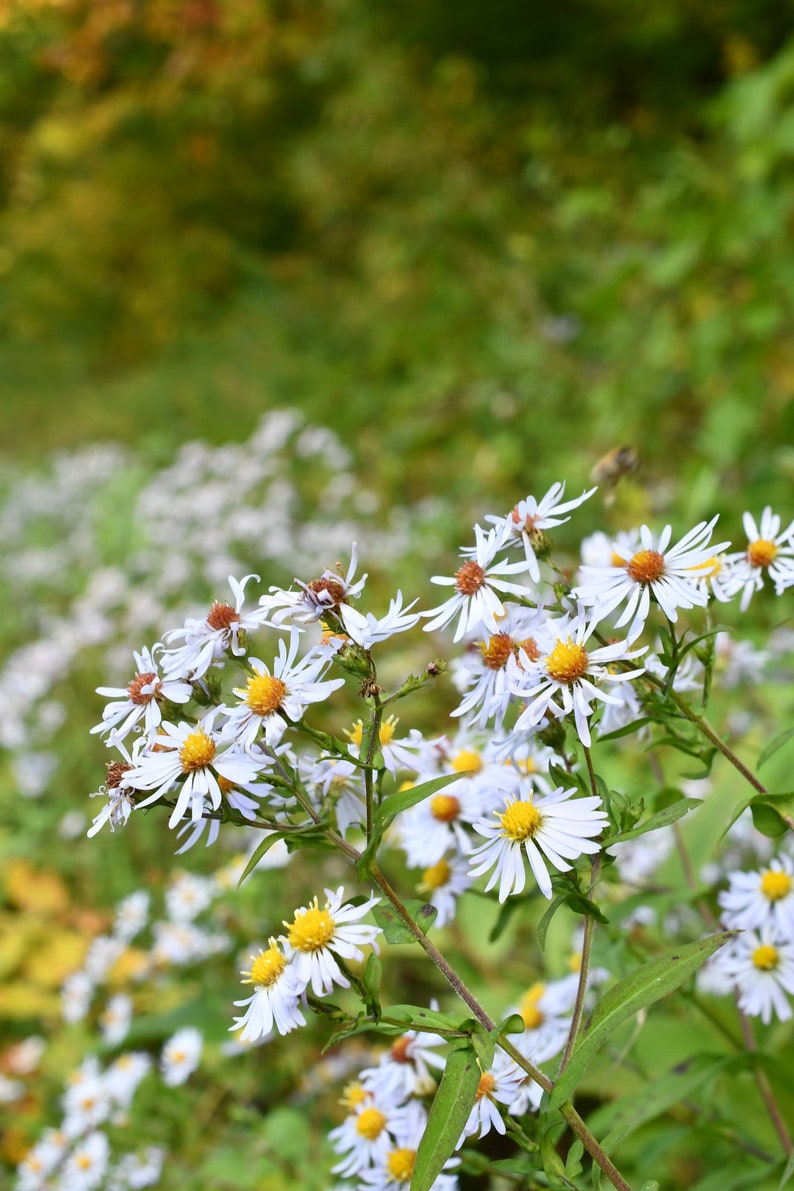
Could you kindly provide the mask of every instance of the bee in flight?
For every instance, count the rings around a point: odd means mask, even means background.
[[[590,479],[595,483],[606,488],[606,503],[611,504],[614,500],[614,490],[621,479],[634,473],[639,468],[639,456],[633,447],[628,445],[614,447],[602,456],[594,465],[590,473]]]

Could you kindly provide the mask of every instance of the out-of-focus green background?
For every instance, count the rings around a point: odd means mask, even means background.
[[[682,518],[779,498],[794,476],[794,341],[792,337],[794,178],[794,6],[785,0],[579,0],[557,5],[392,0],[3,0],[0,4],[0,389],[3,454],[27,458],[90,438],[122,437],[162,462],[185,438],[243,439],[269,406],[295,406],[340,432],[387,501],[448,495],[465,521],[565,475],[581,485],[596,458],[624,441],[639,450],[643,501],[661,510],[676,496]]]

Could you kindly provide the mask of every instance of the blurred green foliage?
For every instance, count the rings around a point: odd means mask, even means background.
[[[243,437],[268,406],[294,403],[346,436],[391,501],[444,493],[472,513],[567,474],[582,480],[604,450],[631,441],[643,460],[638,515],[666,505],[677,488],[682,517],[773,498],[794,473],[794,348],[791,333],[794,263],[787,248],[794,204],[794,53],[791,4],[759,0],[669,0],[664,6],[591,0],[548,7],[499,0],[495,5],[277,0],[66,0],[58,4],[6,0],[0,7],[0,98],[2,273],[0,366],[6,451],[20,454],[114,433],[166,453],[187,436]]]

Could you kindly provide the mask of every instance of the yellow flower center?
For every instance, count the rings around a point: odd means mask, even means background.
[[[316,897],[312,906],[305,910],[297,913],[292,923],[283,923],[289,930],[288,941],[295,950],[306,952],[315,952],[324,948],[333,936],[336,925],[327,908],[319,909]]]
[[[630,578],[639,584],[648,585],[656,581],[663,575],[665,563],[663,555],[657,551],[645,549],[640,551],[633,556],[626,565],[626,571]]]
[[[761,970],[766,971],[774,970],[778,966],[779,960],[779,954],[777,948],[769,944],[763,944],[754,950],[752,954],[752,961],[755,967]]]
[[[446,885],[449,880],[451,873],[451,869],[449,864],[443,857],[438,863],[424,870],[422,877],[422,881],[419,887],[422,890],[433,891]]]
[[[90,1156],[86,1154],[79,1154],[77,1157],[76,1163],[81,1170],[87,1171],[91,1169],[93,1162]]]
[[[766,898],[771,902],[780,900],[788,895],[792,887],[792,879],[784,872],[776,870],[768,870],[763,873],[760,885],[761,891]]]
[[[460,803],[453,795],[439,794],[432,797],[430,803],[431,812],[434,818],[441,822],[448,823],[454,821],[458,816],[460,809]]]
[[[627,566],[626,562],[613,548],[611,551],[610,565],[616,568],[623,568]]]
[[[396,727],[399,721],[397,717],[393,716],[382,722],[379,731],[379,741],[381,746],[389,744],[393,738]]]
[[[398,1148],[391,1151],[387,1156],[386,1163],[389,1172],[393,1179],[400,1182],[409,1182],[412,1176],[416,1157],[416,1151],[408,1148]]]
[[[699,572],[704,572],[699,577],[709,581],[713,580],[722,570],[722,560],[715,556],[713,556],[702,563],[695,566],[693,570]]]
[[[537,1005],[545,990],[545,983],[536,983],[528,989],[520,1001],[519,1010],[526,1029],[531,1030],[539,1028],[545,1020],[545,1016]]]
[[[202,768],[210,764],[215,755],[216,745],[207,733],[199,729],[191,733],[187,736],[179,753],[179,758],[183,772],[188,772]]]
[[[248,707],[257,715],[264,716],[271,714],[278,709],[287,692],[287,687],[282,680],[266,674],[256,674],[247,680],[245,700]]]
[[[475,1099],[478,1101],[484,1096],[490,1096],[495,1089],[496,1083],[494,1076],[490,1072],[486,1072],[481,1075],[478,1086]]]
[[[367,1098],[368,1094],[361,1084],[356,1081],[351,1081],[344,1089],[342,1097],[340,1099],[340,1104],[352,1110],[364,1103]]]
[[[773,541],[763,539],[759,539],[748,545],[747,554],[747,558],[751,565],[760,568],[768,567],[773,562],[777,555],[778,549],[776,545]]]
[[[276,982],[283,972],[286,966],[286,959],[276,944],[275,940],[271,939],[269,948],[258,955],[253,962],[250,970],[248,982],[265,987],[270,987]]]
[[[582,645],[572,642],[570,638],[566,641],[559,641],[546,659],[546,668],[549,675],[558,682],[571,684],[580,678],[587,672],[589,657],[586,649]]]
[[[356,1125],[356,1129],[359,1134],[370,1141],[374,1141],[381,1133],[386,1123],[386,1116],[376,1108],[371,1107],[362,1110],[357,1119]]]
[[[502,825],[502,834],[516,843],[535,836],[543,821],[541,813],[537,810],[531,801],[515,801],[508,806],[503,814],[496,814]]]
[[[480,772],[483,764],[480,754],[476,750],[470,749],[463,749],[456,754],[452,761],[452,767],[457,772]]]
[[[485,579],[485,571],[476,561],[470,560],[460,567],[455,576],[457,590],[461,595],[472,596],[483,586]]]
[[[359,719],[350,731],[345,730],[345,734],[353,744],[360,748],[363,740],[363,723],[361,719]]]

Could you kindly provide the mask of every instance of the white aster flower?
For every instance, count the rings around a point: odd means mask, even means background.
[[[748,540],[746,551],[728,555],[727,560],[734,593],[741,591],[741,612],[746,610],[754,593],[763,587],[765,573],[774,584],[777,596],[794,584],[794,520],[781,532],[781,520],[779,515],[773,514],[770,506],[766,506],[761,514],[760,527],[748,511],[743,514],[743,524]]]
[[[583,617],[566,617],[556,621],[548,621],[537,631],[533,658],[525,652],[520,653],[521,668],[512,670],[509,686],[512,692],[528,703],[516,723],[516,729],[537,727],[549,712],[558,719],[573,713],[577,734],[584,745],[590,746],[589,717],[594,713],[593,701],[620,704],[623,700],[603,689],[603,685],[629,681],[641,674],[642,668],[630,671],[614,670],[614,664],[634,658],[646,652],[646,647],[629,651],[626,642],[617,642],[589,651],[585,644],[596,628],[596,619],[587,622]]]
[[[311,651],[295,662],[300,638],[298,631],[292,629],[288,648],[283,639],[279,643],[279,653],[274,662],[272,674],[264,663],[256,658],[248,658],[253,673],[245,688],[233,688],[241,702],[228,713],[229,718],[223,732],[248,751],[252,749],[261,731],[267,747],[272,748],[279,744],[290,721],[299,721],[309,705],[324,700],[344,683],[343,679],[319,680],[328,664],[327,657]]]
[[[390,1049],[381,1059],[377,1067],[363,1069],[360,1076],[361,1085],[371,1093],[391,1096],[401,1105],[409,1096],[425,1094],[436,1086],[431,1070],[442,1071],[447,1063],[445,1057],[436,1053],[437,1048],[445,1045],[445,1039],[429,1032],[411,1030],[395,1039]],[[437,1002],[433,1001],[430,1008],[438,1009]]]
[[[739,995],[739,1008],[751,1016],[760,1016],[764,1024],[768,1024],[774,1015],[783,1022],[792,1018],[792,1008],[787,994],[794,994],[794,943],[789,934],[782,936],[771,926],[767,925],[757,931],[745,931],[734,940],[720,967],[731,979]]]
[[[520,501],[506,517],[489,516],[485,519],[495,524],[499,537],[499,547],[514,541],[523,543],[529,574],[534,583],[540,583],[540,573],[537,552],[543,555],[547,547],[544,531],[566,523],[570,518],[565,515],[578,507],[596,491],[595,487],[582,493],[579,497],[566,502],[561,501],[565,490],[565,482],[554,483],[539,502],[532,494]]]
[[[462,777],[437,793],[424,799],[398,816],[395,826],[400,843],[406,854],[408,864],[413,867],[424,867],[437,865],[448,851],[466,853],[471,851],[471,840],[467,829],[483,812],[483,794],[478,781]]]
[[[359,597],[364,588],[367,577],[365,573],[359,580],[353,581],[357,564],[357,543],[352,543],[351,560],[347,571],[343,577],[339,563],[336,570],[325,569],[320,578],[307,583],[296,579],[299,590],[285,591],[277,587],[271,587],[269,595],[261,597],[260,605],[268,622],[278,626],[288,620],[296,624],[307,624],[319,620],[329,612],[340,613],[349,600]]]
[[[219,891],[213,878],[187,872],[181,872],[176,874],[165,895],[165,907],[168,918],[173,922],[190,922],[211,905]]]
[[[399,721],[398,717],[390,716],[382,720],[379,729],[379,749],[382,755],[384,766],[392,775],[403,769],[415,773],[419,770],[423,760],[431,754],[433,744],[425,739],[421,732],[413,728],[407,738],[395,739],[394,735]],[[349,749],[351,756],[359,757],[363,740],[363,722],[360,718],[350,730],[344,732],[351,742]]]
[[[33,1145],[17,1168],[17,1182],[14,1191],[37,1191],[46,1186],[47,1177],[56,1169],[62,1160],[68,1144],[68,1139],[62,1130],[48,1129],[39,1140]]]
[[[152,1061],[149,1055],[136,1051],[122,1053],[107,1069],[104,1075],[104,1083],[113,1105],[121,1109],[128,1108],[140,1083],[152,1068]]]
[[[108,1002],[100,1018],[100,1024],[103,1040],[107,1046],[116,1046],[123,1040],[127,1033],[132,1019],[132,1002],[130,997],[124,994],[115,994]]]
[[[411,1100],[406,1105],[398,1123],[394,1123],[395,1133],[392,1145],[380,1162],[359,1172],[359,1187],[364,1191],[408,1191],[413,1173],[417,1151],[427,1124],[427,1113],[419,1101]],[[442,1172],[433,1183],[430,1191],[457,1191],[458,1184],[455,1176]],[[452,1157],[445,1163],[444,1172],[461,1164],[459,1158]]]
[[[305,988],[289,958],[274,938],[270,938],[268,948],[252,958],[251,968],[243,971],[243,983],[254,984],[254,993],[246,999],[234,1002],[237,1007],[245,1008],[246,1012],[235,1019],[231,1031],[240,1031],[239,1042],[246,1043],[268,1038],[274,1027],[282,1036],[306,1023],[299,1007],[299,998]]]
[[[715,658],[715,668],[719,678],[719,683],[722,688],[731,689],[746,684],[758,684],[763,681],[765,669],[771,655],[769,651],[757,650],[749,640],[736,640],[730,632],[719,632],[714,636]]]
[[[65,1021],[72,1024],[83,1019],[88,1012],[95,989],[95,985],[86,972],[80,971],[67,977],[61,991],[61,1010]]]
[[[490,1068],[481,1074],[474,1104],[472,1108],[458,1143],[458,1149],[467,1137],[476,1135],[480,1139],[493,1128],[500,1134],[506,1134],[506,1127],[497,1105],[502,1103],[508,1110],[519,1094],[526,1077],[525,1072],[501,1050],[497,1050]]]
[[[509,796],[502,812],[495,812],[496,822],[482,819],[474,824],[475,830],[487,840],[471,854],[470,875],[477,876],[494,869],[486,887],[486,892],[499,883],[499,900],[503,903],[510,894],[523,892],[525,883],[523,847],[540,890],[546,898],[551,898],[551,882],[544,858],[559,871],[569,871],[573,866],[567,862],[585,854],[596,854],[600,847],[594,838],[602,832],[608,820],[596,796],[573,798],[575,790],[558,787],[549,794],[536,797],[531,787],[526,787],[517,797]]]
[[[140,1191],[144,1188],[154,1186],[159,1183],[167,1152],[163,1147],[149,1146],[143,1154],[126,1154],[117,1162],[110,1174],[110,1180],[107,1191]]]
[[[422,614],[433,618],[424,625],[425,631],[432,631],[446,625],[457,616],[458,622],[453,641],[458,642],[468,633],[484,627],[489,632],[499,632],[499,620],[505,615],[505,608],[497,592],[527,596],[527,587],[504,580],[502,576],[526,571],[526,563],[493,562],[500,543],[495,529],[487,533],[475,525],[476,545],[456,573],[453,577],[433,576],[430,581],[440,585],[454,587],[455,593],[443,604]]]
[[[338,610],[347,635],[357,644],[365,649],[370,649],[374,644],[387,640],[398,633],[404,632],[414,627],[420,619],[421,613],[409,613],[418,600],[413,601],[403,609],[402,592],[398,590],[397,595],[391,599],[388,613],[378,620],[372,613],[363,614],[346,603],[341,604]]]
[[[453,717],[468,716],[482,729],[492,719],[496,729],[500,728],[509,705],[515,700],[509,681],[513,669],[521,669],[520,652],[534,662],[538,655],[535,634],[545,621],[545,613],[540,609],[530,609],[511,604],[499,624],[498,630],[469,648],[458,673],[460,684],[468,689],[458,707],[451,713]]]
[[[178,675],[195,681],[201,679],[213,663],[222,661],[229,652],[236,657],[244,656],[246,651],[246,634],[259,628],[265,619],[260,610],[244,612],[245,588],[250,579],[260,580],[258,575],[250,574],[237,581],[231,574],[228,579],[235,601],[234,605],[215,601],[206,618],[188,618],[184,625],[165,634],[165,642],[182,641],[182,646],[165,649],[163,656],[163,665],[168,675]]]
[[[203,1046],[203,1035],[197,1028],[185,1027],[174,1034],[163,1047],[160,1058],[160,1068],[163,1080],[168,1086],[177,1086],[185,1083],[198,1066]]]
[[[417,891],[428,898],[429,903],[438,911],[433,925],[440,929],[455,918],[458,898],[471,886],[473,879],[469,873],[467,860],[461,854],[454,854],[444,857],[423,870]]]
[[[304,989],[310,985],[315,995],[321,997],[331,992],[334,984],[349,988],[349,982],[340,968],[335,957],[345,960],[364,961],[362,946],[369,945],[378,953],[376,936],[382,932],[380,927],[359,924],[361,920],[380,899],[372,896],[359,906],[344,905],[344,890],[341,886],[335,891],[325,890],[327,901],[321,910],[316,897],[309,907],[302,907],[296,911],[292,923],[285,922],[287,950],[299,982]]]
[[[364,1169],[382,1162],[393,1145],[393,1118],[398,1106],[397,1100],[381,1090],[377,1095],[368,1089],[353,1107],[352,1111],[341,1125],[331,1130],[328,1136],[334,1150],[342,1159],[332,1167],[332,1172],[346,1178],[356,1175]]]
[[[92,825],[86,833],[88,838],[92,838],[108,822],[112,832],[118,827],[124,827],[136,805],[136,789],[130,784],[128,776],[134,767],[133,760],[123,743],[114,739],[113,743],[117,746],[125,757],[125,761],[118,761],[108,764],[106,782],[97,791],[90,793],[90,797],[104,797],[106,801],[100,812],[93,818]]]
[[[138,890],[129,895],[120,902],[117,907],[114,921],[113,932],[115,936],[129,943],[147,924],[151,898],[147,890]]]
[[[625,600],[627,604],[615,626],[620,627],[632,621],[627,635],[630,641],[640,633],[648,616],[652,595],[669,621],[676,622],[679,608],[687,609],[708,604],[708,588],[703,582],[702,566],[726,548],[730,543],[709,544],[717,519],[716,515],[710,522],[700,522],[674,546],[668,549],[672,533],[671,526],[667,525],[657,539],[645,524],[640,529],[640,549],[632,553],[626,546],[615,544],[615,552],[623,561],[623,567],[581,566],[582,583],[574,589],[573,595],[586,605],[596,605],[598,618],[602,619]]]
[[[107,704],[103,712],[102,721],[91,729],[91,733],[113,733],[112,744],[124,739],[142,720],[145,737],[151,738],[157,731],[162,719],[161,704],[165,701],[180,704],[188,703],[192,695],[192,687],[189,682],[160,676],[158,663],[155,657],[155,651],[162,650],[162,645],[155,645],[153,650],[145,649],[133,654],[136,665],[136,674],[125,688],[97,687],[97,693],[114,701]]]
[[[771,925],[783,938],[794,938],[794,864],[787,855],[771,860],[765,870],[750,872],[736,872],[729,875],[729,889],[719,892],[718,901],[722,909],[722,920],[729,929],[758,929]]]
[[[169,819],[169,827],[174,828],[188,813],[194,822],[200,819],[208,805],[214,812],[219,809],[223,795],[222,780],[232,785],[252,783],[270,761],[263,755],[256,757],[234,746],[221,749],[225,738],[214,729],[214,720],[222,708],[214,708],[195,725],[183,721],[176,725],[164,723],[151,748],[145,750],[135,767],[125,775],[126,782],[138,790],[153,790],[148,797],[137,803],[138,808],[147,806],[174,790],[176,794],[176,803]]]
[[[103,1132],[94,1131],[85,1136],[75,1147],[66,1159],[61,1170],[59,1185],[62,1191],[92,1191],[101,1186],[107,1167],[110,1149],[108,1140]]]

